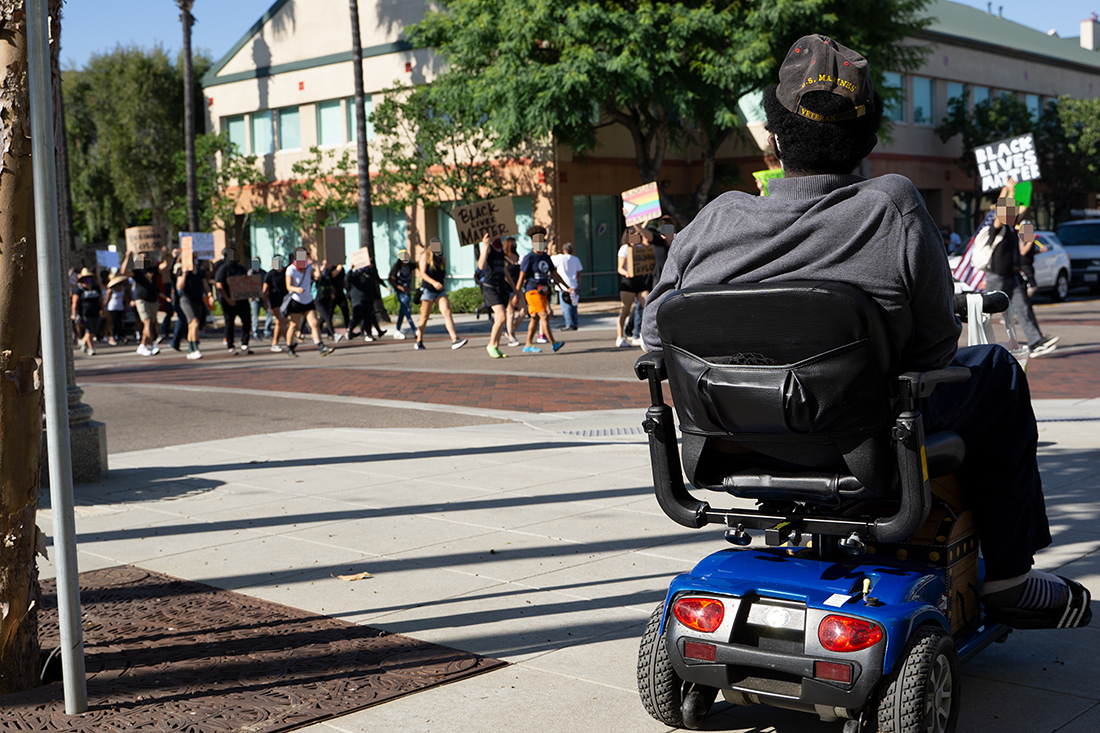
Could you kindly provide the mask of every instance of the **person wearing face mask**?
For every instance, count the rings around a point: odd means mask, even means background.
[[[526,302],[521,294],[513,292],[506,305],[506,312],[505,329],[509,347],[516,347],[522,344],[516,337],[515,331],[519,324],[527,317]],[[506,263],[506,270],[513,284],[518,281],[520,273],[520,259],[517,253],[515,237],[507,237],[503,241]]]
[[[529,323],[526,343],[523,349],[524,353],[540,354],[542,350],[533,344],[537,332],[540,333],[555,353],[563,346],[564,342],[555,342],[549,324],[549,294],[552,282],[556,282],[565,290],[570,290],[567,284],[560,276],[547,252],[546,229],[540,226],[529,228],[528,233],[532,240],[533,250],[524,257],[520,265],[520,275],[516,287],[516,292],[523,292],[531,318]],[[575,289],[570,292],[575,296]]]
[[[283,351],[279,345],[280,337],[287,331],[288,323],[283,306],[290,293],[286,288],[286,267],[281,256],[272,257],[271,268],[264,277],[262,291],[264,306],[269,315],[274,321],[270,351],[278,353]]]
[[[490,341],[486,348],[490,358],[505,358],[499,348],[501,337],[504,330],[506,317],[505,308],[516,286],[515,282],[510,278],[502,240],[498,238],[490,240],[489,235],[485,234],[481,242],[481,249],[477,266],[484,274],[481,285],[484,302],[491,311],[494,319],[490,335]]]
[[[309,259],[307,250],[300,247],[295,250],[293,265],[286,269],[285,280],[286,288],[290,295],[286,307],[289,323],[286,340],[286,353],[291,357],[297,357],[296,349],[297,343],[296,336],[303,314],[310,328],[310,336],[318,348],[319,355],[325,357],[335,349],[325,345],[321,338],[321,333],[312,292],[312,283],[318,276],[314,265]]]
[[[204,299],[209,291],[209,287],[201,263],[197,262],[188,263],[185,259],[178,270],[176,285],[179,296],[179,304],[182,315],[181,323],[186,323],[188,344],[189,348],[187,359],[197,360],[202,358],[199,344],[204,308]]]
[[[247,270],[237,260],[237,253],[232,247],[226,247],[222,263],[217,269],[215,275],[215,286],[224,318],[224,335],[228,353],[233,356],[242,353],[249,354],[253,353],[249,346],[251,331],[251,310],[247,298],[234,298],[228,278],[246,275]],[[235,329],[237,319],[241,324],[241,349],[239,353],[235,346]]]
[[[402,324],[404,320],[411,326],[413,322],[411,307],[411,302],[413,278],[415,267],[407,250],[401,250],[393,264],[387,279],[396,296],[399,305],[396,323],[393,335],[395,339],[403,340],[407,337],[402,328]]]
[[[437,304],[444,319],[445,327],[452,340],[451,349],[458,349],[465,345],[469,339],[458,339],[445,287],[446,267],[446,259],[442,254],[441,240],[434,236],[430,241],[429,247],[421,255],[419,265],[422,278],[420,316],[414,347],[415,350],[424,350],[423,337],[433,304]]]

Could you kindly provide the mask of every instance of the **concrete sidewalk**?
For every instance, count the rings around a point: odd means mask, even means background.
[[[687,531],[664,516],[653,498],[647,447],[638,427],[642,410],[543,415],[513,414],[516,423],[429,430],[310,430],[112,455],[109,480],[76,488],[80,569],[85,570],[127,563],[338,618],[507,660],[512,666],[306,728],[313,733],[344,731],[665,731],[644,712],[635,689],[635,658],[644,623],[673,576],[724,545],[721,528]],[[1100,729],[1100,673],[1092,661],[1100,640],[1100,624],[1084,630],[1016,633],[966,665],[960,731],[1089,733]],[[1038,565],[1070,576],[1100,591],[1100,400],[1037,402],[1043,474],[1056,545],[1041,554]],[[733,708],[722,703],[706,723],[709,730],[839,731],[839,724],[822,724],[812,716],[765,708]],[[374,577],[347,583],[333,576],[362,571]],[[47,508],[39,526],[51,527]]]

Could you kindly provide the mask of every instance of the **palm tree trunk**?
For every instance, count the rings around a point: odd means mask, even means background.
[[[197,190],[195,140],[195,117],[194,86],[191,41],[191,30],[194,19],[190,12],[193,0],[179,0],[183,33],[183,45],[182,50],[184,70],[184,123],[185,141],[187,217],[189,232],[199,232],[199,220]]]
[[[39,659],[37,632],[38,583],[35,554],[39,536],[35,521],[39,495],[42,401],[38,361],[39,319],[31,157],[29,99],[27,95],[27,42],[24,0],[0,0],[0,99],[0,126],[7,145],[0,153],[0,337],[0,539],[0,650],[0,694],[33,688]]]

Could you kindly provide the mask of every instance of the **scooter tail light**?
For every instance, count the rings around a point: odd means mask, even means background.
[[[677,600],[673,605],[673,613],[680,622],[689,628],[704,633],[710,633],[716,630],[722,623],[724,616],[724,606],[722,602],[714,598],[698,597],[685,597]]]
[[[825,649],[835,652],[854,652],[869,648],[880,642],[883,638],[883,632],[877,624],[862,619],[836,615],[829,615],[824,618],[819,626],[818,635],[820,643]]]

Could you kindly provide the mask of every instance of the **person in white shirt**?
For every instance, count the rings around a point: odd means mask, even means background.
[[[307,250],[300,247],[295,250],[295,258],[292,265],[286,268],[286,284],[290,297],[286,304],[286,312],[290,322],[288,327],[286,339],[288,356],[297,357],[296,350],[297,343],[296,333],[304,314],[310,328],[310,336],[316,345],[321,356],[329,355],[334,349],[325,345],[321,339],[320,330],[312,290],[313,281],[317,278],[317,272],[313,264],[309,259]]]
[[[552,256],[552,260],[559,275],[567,285],[570,291],[561,293],[562,314],[565,320],[565,326],[561,330],[577,330],[579,325],[578,320],[578,305],[580,288],[579,283],[579,274],[584,269],[581,261],[574,253],[574,245],[568,241],[562,246],[563,252]]]

